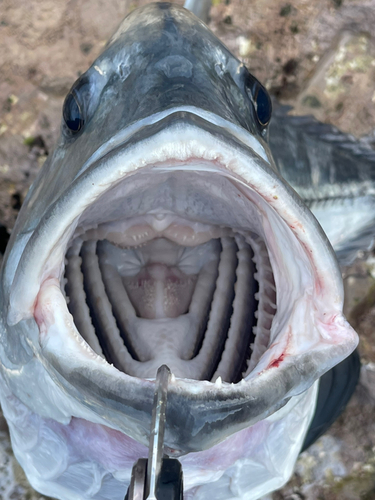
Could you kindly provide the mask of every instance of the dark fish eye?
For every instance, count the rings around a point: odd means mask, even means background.
[[[266,126],[269,122],[271,118],[272,110],[272,103],[268,93],[262,86],[259,86],[256,95],[255,100],[257,117],[259,122],[262,126]]]
[[[73,85],[65,99],[63,106],[63,119],[65,123],[65,131],[71,136],[77,134],[83,127],[88,120],[88,113],[90,109],[93,93],[95,87],[87,76],[83,75]]]
[[[70,91],[66,98],[64,102],[63,109],[63,118],[66,125],[72,134],[74,134],[81,130],[84,124],[84,120],[83,113],[75,95],[74,96],[74,91]]]
[[[254,77],[246,70],[245,83],[247,92],[249,97],[252,102],[255,109],[256,117],[260,126],[264,128],[267,126],[271,118],[272,112],[272,102],[268,93],[266,89],[262,86],[258,80]]]

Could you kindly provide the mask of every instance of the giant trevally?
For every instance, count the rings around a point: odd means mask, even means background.
[[[9,425],[14,452],[34,488],[59,499],[124,499],[134,461],[147,454],[156,370],[166,363],[173,373],[169,386],[166,420],[165,452],[183,463],[186,499],[255,499],[281,486],[290,476],[314,412],[318,378],[352,352],[358,337],[342,315],[343,289],[340,271],[331,245],[312,213],[279,173],[266,140],[272,105],[266,90],[199,19],[185,9],[161,2],[130,13],[95,62],[74,84],[64,102],[60,140],[28,193],[9,243],[1,275],[1,404]]]

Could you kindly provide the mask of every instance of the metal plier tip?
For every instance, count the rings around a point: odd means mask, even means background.
[[[148,459],[144,458],[139,459],[133,467],[130,486],[124,500],[183,500],[183,479],[181,463],[176,459],[168,458],[164,453],[164,438],[166,419],[166,411],[168,391],[168,386],[171,374],[170,370],[165,364],[158,369],[155,384],[155,390],[153,406]]]

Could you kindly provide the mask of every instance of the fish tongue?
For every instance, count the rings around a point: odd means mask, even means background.
[[[132,265],[127,269],[127,252],[122,252],[119,256],[121,261],[117,262],[117,267],[122,275],[122,280],[131,302],[139,317],[147,319],[175,318],[187,312],[192,296],[197,278],[197,271],[199,271],[201,256],[199,252],[190,251],[190,258],[182,259],[185,248],[164,238],[159,238],[130,253],[139,260],[141,266],[139,271],[135,275],[136,269]],[[179,265],[184,259],[186,269],[186,260],[190,260],[190,267],[187,274],[179,269]]]
[[[138,315],[143,318],[150,319],[175,318],[187,312],[191,300],[197,275],[189,276],[183,273],[175,266],[170,267],[161,263],[154,263],[144,267],[137,275],[123,279],[124,284],[129,297]]]

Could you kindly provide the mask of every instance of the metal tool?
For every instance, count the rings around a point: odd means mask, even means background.
[[[168,385],[171,373],[167,366],[163,365],[158,370],[155,385],[155,391],[153,407],[148,459],[144,458],[139,459],[133,467],[130,486],[124,500],[182,500],[183,496],[183,480],[181,463],[176,459],[170,459],[164,453],[164,437],[166,417],[166,410],[168,391]]]

